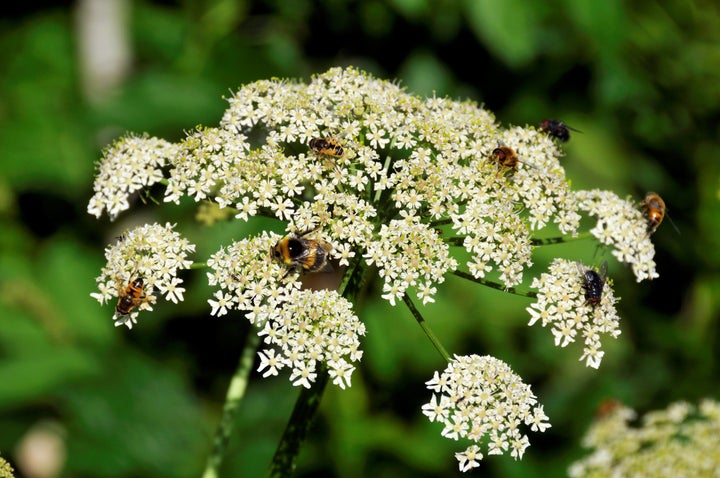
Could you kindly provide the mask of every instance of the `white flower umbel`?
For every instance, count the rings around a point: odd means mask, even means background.
[[[590,232],[602,243],[613,247],[612,254],[621,262],[630,264],[638,282],[647,279],[653,279],[658,277],[654,260],[655,250],[647,228],[647,221],[637,204],[629,198],[625,199],[620,198],[612,191],[595,190],[574,192],[580,208],[597,217],[597,223]]]
[[[532,288],[538,289],[537,300],[526,309],[531,315],[529,326],[539,321],[543,327],[550,326],[557,346],[564,347],[575,341],[578,335],[584,337],[585,347],[580,360],[585,360],[588,367],[599,368],[604,353],[601,349],[600,337],[602,333],[614,338],[620,335],[619,318],[615,309],[615,303],[618,299],[614,297],[610,281],[605,281],[600,302],[594,305],[586,301],[583,287],[585,267],[576,262],[558,258],[551,263],[548,273],[544,273],[538,278],[534,278],[531,284]]]
[[[207,264],[215,271],[208,274],[210,286],[221,286],[209,302],[212,308],[211,314],[221,316],[233,309],[244,311],[248,320],[260,328],[259,333],[267,347],[258,352],[261,362],[258,369],[264,376],[277,375],[285,366],[291,369],[290,381],[295,385],[309,388],[317,376],[316,369],[319,362],[324,362],[333,383],[343,389],[351,384],[351,375],[362,356],[359,337],[365,335],[365,326],[352,311],[352,304],[335,291],[321,290],[301,290],[296,271],[286,275],[287,269],[271,259],[270,249],[282,236],[264,233],[259,236],[237,242],[213,255]]]
[[[490,356],[456,356],[443,372],[435,374],[426,384],[433,393],[431,401],[422,407],[423,413],[431,420],[443,423],[442,436],[456,440],[463,438],[475,442],[463,452],[456,454],[460,470],[464,472],[478,466],[483,457],[480,446],[487,443],[487,453],[501,455],[509,450],[512,458],[521,459],[525,450],[530,444],[527,436],[520,431],[520,426],[525,425],[533,431],[544,432],[550,425],[542,405],[537,405],[537,401],[529,386],[522,381],[505,362]]]
[[[630,421],[635,418],[635,413],[627,407],[617,406],[610,413],[601,415],[587,432],[582,445],[593,450],[590,455],[572,464],[567,473],[573,478],[643,476],[664,478],[685,477],[718,477],[720,470],[720,404],[714,400],[706,399],[696,406],[686,402],[675,402],[665,409],[651,412],[642,417],[640,426],[630,426]]]
[[[95,193],[90,200],[88,206],[88,213],[99,218],[106,209],[110,218],[114,219],[119,213],[129,208],[128,198],[133,192],[150,187],[163,179],[163,166],[178,153],[179,147],[162,139],[140,136],[128,135],[118,140],[104,151],[102,160],[97,164],[97,171],[93,187]]]
[[[418,287],[417,296],[425,303],[431,300],[436,290],[433,285],[444,281],[444,275],[447,271],[456,269],[457,261],[449,255],[449,246],[443,241],[435,230],[423,224],[414,216],[408,216],[402,220],[392,220],[389,225],[382,225],[378,239],[369,244],[365,257],[368,264],[375,264],[379,269],[379,274],[384,280],[383,297],[395,306],[395,299],[401,299],[408,287]]]
[[[174,225],[149,224],[138,227],[124,233],[115,244],[107,246],[105,250],[106,264],[97,280],[99,292],[90,294],[102,304],[127,293],[129,285],[138,278],[143,280],[142,290],[138,292],[138,305],[126,315],[120,315],[116,312],[113,317],[116,326],[125,324],[129,329],[135,324],[140,310],[152,310],[151,306],[157,299],[156,290],[168,300],[177,303],[184,299],[184,288],[179,286],[184,282],[177,275],[179,270],[189,268],[192,262],[186,258],[196,247],[174,230]]]

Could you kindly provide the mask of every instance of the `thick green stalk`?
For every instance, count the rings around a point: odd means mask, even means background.
[[[223,459],[229,437],[232,431],[235,416],[238,406],[244,395],[256,352],[260,339],[255,330],[251,329],[244,347],[235,372],[231,380],[226,396],[222,417],[214,438],[213,449],[208,459],[202,478],[216,478],[220,476],[219,468]]]
[[[329,380],[329,374],[324,363],[320,362],[316,370],[317,374],[316,379],[310,388],[303,388],[300,393],[269,467],[268,476],[274,478],[284,478],[292,475],[295,471],[297,455],[318,409],[322,395]],[[356,297],[362,285],[367,270],[361,263],[357,258],[346,271],[337,292],[352,302]]]

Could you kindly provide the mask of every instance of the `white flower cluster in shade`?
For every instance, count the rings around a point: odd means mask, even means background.
[[[479,462],[484,456],[480,444],[487,443],[487,454],[500,456],[509,450],[512,458],[521,459],[529,443],[528,437],[520,429],[521,425],[528,426],[534,432],[543,432],[550,427],[543,405],[537,405],[537,400],[530,387],[521,380],[505,362],[490,356],[456,356],[442,373],[435,372],[433,378],[425,384],[433,393],[431,401],[422,407],[423,413],[432,421],[437,421],[445,425],[441,435],[454,440],[467,439],[475,442],[464,451],[456,454],[460,470],[464,472],[479,466]]]
[[[643,416],[638,426],[631,426],[630,422],[636,418],[636,412],[620,404],[602,414],[590,428],[583,439],[583,445],[593,451],[590,455],[572,464],[567,473],[572,478],[644,476],[665,478],[684,477],[720,477],[720,403],[713,399],[705,399],[697,405],[682,401],[670,404],[667,408],[650,412]]]
[[[637,282],[647,279],[653,279],[658,277],[654,260],[655,250],[650,238],[647,219],[643,217],[638,205],[630,199],[621,199],[612,191],[594,190],[575,192],[579,208],[598,218],[597,223],[590,232],[602,243],[613,247],[612,253],[618,261],[630,264],[635,275]]]
[[[365,326],[352,311],[352,304],[335,291],[323,290],[299,290],[300,282],[292,280],[297,274],[285,276],[286,270],[270,258],[269,251],[281,236],[265,232],[259,236],[239,241],[215,253],[207,263],[212,270],[208,275],[210,285],[219,287],[209,302],[212,308],[211,315],[221,316],[233,309],[244,311],[249,321],[261,328],[259,333],[267,347],[258,352],[261,362],[258,369],[265,377],[278,374],[285,367],[291,368],[290,381],[296,386],[310,387],[317,377],[317,367],[320,362],[324,363],[334,384],[343,389],[351,384],[351,375],[362,356],[359,337],[365,335]]]
[[[543,327],[550,326],[557,346],[564,347],[573,342],[580,336],[584,338],[584,350],[580,360],[585,360],[587,366],[598,368],[604,355],[600,340],[602,333],[614,338],[620,335],[619,320],[615,307],[616,299],[613,294],[610,281],[605,282],[599,304],[594,305],[586,302],[583,286],[585,285],[584,273],[586,268],[578,263],[557,257],[549,267],[549,271],[534,279],[531,284],[532,288],[538,289],[537,298],[527,309],[531,316],[529,326],[539,322]]]
[[[145,309],[152,310],[151,306],[157,299],[156,290],[168,300],[174,303],[184,300],[183,280],[178,277],[178,271],[189,268],[192,263],[187,256],[195,251],[195,246],[173,229],[175,225],[146,224],[125,232],[115,243],[107,246],[105,250],[106,263],[97,279],[99,292],[90,294],[102,304],[113,299],[119,298],[126,290],[129,284],[138,278],[142,278],[144,283],[142,294],[148,298],[126,316],[114,316],[115,326],[126,325],[129,329],[136,323],[139,311]]]
[[[179,149],[177,145],[161,139],[142,136],[127,135],[118,140],[103,152],[103,159],[98,165],[93,187],[94,193],[88,204],[88,213],[99,218],[105,210],[110,217],[114,219],[121,212],[129,208],[128,198],[134,192],[145,189],[161,181],[164,177],[162,168],[166,165],[168,158],[174,157]]]

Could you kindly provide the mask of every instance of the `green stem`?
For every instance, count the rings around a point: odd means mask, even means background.
[[[446,361],[450,362],[451,358],[447,351],[445,350],[437,336],[436,336],[411,300],[407,293],[402,297],[412,314],[427,336],[435,348]]]
[[[207,263],[203,262],[195,262],[191,264],[189,268],[192,269],[200,269],[205,268],[207,267]]]
[[[499,290],[524,297],[535,298],[537,297],[537,293],[527,289],[515,287],[507,287],[500,283],[481,278],[476,278],[470,274],[456,269],[453,274],[459,277]]]
[[[220,476],[219,470],[227,445],[228,440],[231,433],[237,408],[244,395],[256,352],[260,339],[253,327],[249,333],[235,372],[231,380],[226,396],[222,417],[214,438],[213,449],[207,461],[202,478],[216,478]]]
[[[292,475],[296,466],[296,461],[300,447],[306,436],[318,409],[322,395],[329,380],[327,368],[323,362],[318,362],[317,373],[315,381],[310,388],[303,388],[300,393],[269,467],[268,476],[274,478],[284,478]],[[337,292],[349,300],[354,301],[362,285],[366,270],[359,257],[347,268]]]
[[[538,246],[551,245],[575,241],[588,239],[594,237],[590,232],[583,232],[575,236],[563,236],[544,238],[531,238],[531,244],[534,246]]]
[[[275,478],[282,478],[290,476],[295,472],[296,462],[300,447],[306,436],[310,426],[316,414],[324,391],[329,379],[327,368],[323,362],[318,362],[317,375],[311,388],[302,388],[294,407],[290,418],[270,464],[268,476]]]
[[[453,222],[452,219],[448,218],[443,218],[445,219],[440,219],[433,221],[432,221],[427,225],[430,227],[435,227],[443,225],[451,224]]]

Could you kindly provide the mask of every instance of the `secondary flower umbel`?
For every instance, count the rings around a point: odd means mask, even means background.
[[[605,476],[690,477],[716,477],[720,468],[720,405],[716,400],[705,399],[698,406],[685,402],[675,402],[665,409],[651,412],[645,415],[640,426],[630,426],[629,421],[635,418],[635,413],[627,407],[620,405],[607,415],[599,418],[588,431],[583,441],[584,446],[593,450],[590,455],[574,463],[567,472],[571,478],[585,478]]]
[[[434,392],[431,401],[423,406],[423,413],[432,421],[439,421],[445,426],[441,435],[452,439],[467,438],[476,443],[456,455],[462,472],[479,466],[479,462],[483,457],[479,445],[487,442],[488,454],[502,454],[509,450],[513,458],[520,459],[529,444],[528,437],[519,430],[521,425],[529,426],[531,430],[543,432],[550,427],[542,405],[536,405],[537,401],[529,386],[523,383],[520,377],[513,372],[505,362],[489,356],[456,356],[442,373],[435,372],[433,378],[425,384]]]
[[[600,365],[604,353],[601,349],[600,334],[606,334],[614,338],[620,334],[619,321],[614,305],[616,301],[610,283],[604,283],[599,303],[595,305],[588,303],[583,292],[583,275],[586,267],[576,262],[556,258],[549,268],[549,272],[541,274],[540,278],[534,278],[530,286],[538,289],[537,300],[527,310],[531,316],[529,326],[539,321],[543,327],[550,325],[556,346],[564,347],[575,341],[577,335],[584,336],[585,348],[580,360],[586,360],[586,365],[596,368]]]
[[[176,303],[183,300],[184,288],[179,286],[184,281],[176,275],[179,270],[189,268],[192,262],[187,259],[188,255],[194,251],[196,247],[174,230],[174,225],[151,224],[138,227],[123,234],[116,243],[106,247],[105,254],[107,262],[97,280],[99,292],[90,294],[102,304],[125,293],[129,284],[138,279],[142,279],[142,291],[138,291],[149,300],[142,301],[137,308],[126,315],[114,316],[116,326],[125,324],[129,329],[135,324],[140,310],[151,309],[150,303],[156,302],[155,289],[165,296],[166,300]]]

